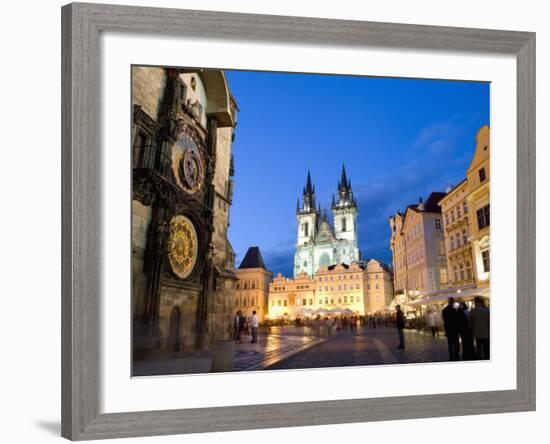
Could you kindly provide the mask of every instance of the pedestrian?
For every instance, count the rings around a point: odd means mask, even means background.
[[[400,305],[396,305],[396,324],[399,341],[399,346],[396,348],[400,349],[404,349],[405,348],[405,344],[404,333],[403,331],[405,327],[405,317]]]
[[[255,310],[252,313],[251,324],[252,334],[252,338],[251,343],[257,343],[258,341],[258,329],[259,325],[258,318]]]
[[[239,311],[239,343],[241,340],[241,338],[244,333],[245,333],[246,325],[246,319],[242,312],[243,311]]]
[[[486,306],[484,297],[476,296],[474,299],[475,308],[471,310],[470,315],[472,334],[475,340],[476,350],[476,358],[486,360],[490,359],[490,312],[488,307]]]
[[[338,334],[341,334],[342,332],[342,324],[341,319],[342,318],[338,317],[336,319],[336,330]]]
[[[233,321],[234,335],[234,339],[235,343],[240,343],[240,331],[241,333],[240,324],[240,311],[237,311]]]
[[[453,297],[448,297],[448,305],[443,309],[442,314],[444,324],[444,328],[448,343],[449,359],[451,361],[455,361],[459,360],[459,343],[458,320],[458,314],[457,312],[458,306]]]
[[[436,331],[437,333],[436,326],[436,321],[435,316],[432,310],[430,308],[427,312],[426,317],[426,323],[427,327],[431,330],[432,336],[434,339],[436,336]]]
[[[474,358],[474,352],[473,339],[471,330],[470,325],[470,314],[467,306],[465,302],[461,302],[457,311],[458,317],[458,330],[462,347],[462,360],[470,360]]]

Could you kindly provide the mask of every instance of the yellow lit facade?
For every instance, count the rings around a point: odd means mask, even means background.
[[[472,253],[471,231],[470,224],[471,218],[467,198],[469,192],[467,179],[465,179],[455,187],[441,200],[439,204],[442,210],[447,256],[447,267],[449,279],[449,285],[454,288],[457,288],[470,285],[475,283],[475,276],[474,263]]]
[[[483,287],[488,286],[490,281],[490,127],[487,125],[481,128],[476,136],[476,148],[473,159],[467,171],[468,194],[466,198],[469,212],[470,229],[473,255],[475,266],[474,265],[477,287]]]
[[[355,262],[350,265],[342,264],[320,267],[312,278],[305,273],[300,273],[293,279],[286,278],[279,274],[269,286],[269,318],[274,319],[284,317],[291,319],[298,317],[309,317],[344,314],[350,314],[363,315],[383,311],[390,302],[393,294],[393,286],[391,274],[388,268],[379,261],[372,259],[367,262]]]
[[[466,174],[466,178],[449,192],[440,202],[442,210],[444,223],[450,281],[453,288],[459,288],[469,286],[485,287],[489,285],[490,275],[490,128],[487,124],[479,130],[476,136],[476,145],[474,155]]]
[[[259,321],[263,321],[267,313],[269,287],[273,274],[265,266],[259,247],[254,246],[249,248],[239,267],[234,272],[238,279],[235,286],[234,313],[240,310],[244,316],[249,317],[256,311]]]

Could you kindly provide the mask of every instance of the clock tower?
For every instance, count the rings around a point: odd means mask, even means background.
[[[229,92],[223,72],[218,70],[188,70],[137,66],[132,68],[133,114],[133,208],[132,215],[134,355],[143,358],[155,350],[169,352],[207,348],[214,338],[223,339],[230,319],[235,277],[230,271],[233,267],[233,253],[227,237],[233,173],[231,150],[237,107]]]

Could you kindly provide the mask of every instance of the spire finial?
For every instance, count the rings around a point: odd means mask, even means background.
[[[307,179],[306,186],[306,188],[305,186],[307,192],[312,193],[313,191],[312,183],[311,178],[310,170],[308,169]]]
[[[340,186],[345,188],[349,188],[349,187],[344,161],[342,164],[342,171],[341,175]]]

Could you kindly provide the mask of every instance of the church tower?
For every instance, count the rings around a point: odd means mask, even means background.
[[[316,208],[315,188],[312,184],[310,172],[308,171],[306,184],[303,189],[303,202],[301,207],[300,204],[300,200],[298,199],[296,211],[298,222],[298,226],[297,245],[300,246],[314,241],[317,232],[320,214],[319,209]]]
[[[332,210],[334,221],[335,236],[337,240],[347,241],[347,248],[342,248],[340,256],[340,260],[349,264],[355,260],[359,260],[359,252],[357,246],[357,222],[358,212],[357,203],[352,190],[351,181],[348,179],[344,164],[342,167],[341,178],[338,184],[336,200],[333,194],[332,205]]]
[[[315,270],[314,257],[315,259],[314,249],[314,243],[318,231],[320,220],[320,209],[316,208],[315,188],[312,184],[310,172],[308,171],[306,184],[303,189],[303,201],[300,207],[300,200],[298,199],[296,211],[298,226],[296,249],[294,261],[294,276],[296,276],[303,271],[312,276]]]

